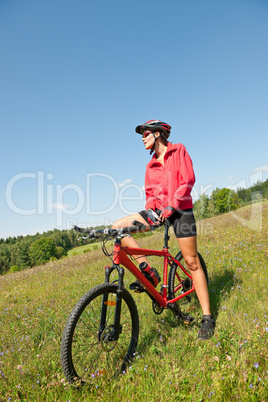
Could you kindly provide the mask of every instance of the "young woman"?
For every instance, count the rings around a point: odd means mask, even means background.
[[[168,224],[172,225],[186,264],[191,271],[195,288],[203,313],[203,317],[198,337],[203,340],[208,339],[214,334],[215,322],[211,314],[207,282],[198,257],[197,249],[196,230],[191,192],[195,179],[191,158],[182,144],[171,144],[168,140],[170,134],[171,126],[159,120],[151,120],[136,127],[136,132],[142,135],[142,139],[145,149],[155,153],[146,167],[145,183],[146,201],[145,210],[131,215],[116,222],[113,227],[117,228],[131,225],[134,219],[146,225],[146,230],[150,230],[152,225],[160,224],[167,220]],[[134,257],[139,260],[139,267],[155,287],[160,281],[160,277],[156,269],[151,267],[146,257],[138,255]],[[138,243],[134,238],[126,236],[122,241],[123,246],[130,247],[138,247]],[[140,290],[141,284],[137,281],[130,285],[130,289]]]

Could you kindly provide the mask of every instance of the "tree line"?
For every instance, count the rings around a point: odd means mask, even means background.
[[[198,220],[214,216],[231,211],[254,202],[258,202],[264,199],[268,199],[268,179],[263,182],[259,181],[248,189],[239,188],[235,191],[227,188],[223,188],[221,189],[217,188],[212,192],[210,197],[205,194],[201,195],[199,200],[194,203],[194,211],[196,219]]]
[[[4,239],[0,239],[0,274],[19,271],[29,267],[40,265],[52,260],[57,260],[67,255],[68,250],[83,244],[85,244],[85,240],[78,240],[81,235],[72,229],[70,230],[63,230],[55,229],[44,233],[25,236],[11,237]],[[194,204],[194,210],[196,219],[198,220],[210,217],[233,210],[253,202],[261,201],[263,199],[268,199],[268,178],[266,181],[257,183],[247,189],[239,188],[236,191],[225,188],[220,189],[216,188],[212,193],[210,197],[204,194]],[[101,226],[96,229],[102,229],[105,226]],[[87,244],[93,240],[86,240]]]
[[[6,239],[0,239],[0,274],[3,274],[7,272],[14,272],[22,270],[26,268],[43,264],[51,260],[57,260],[67,255],[68,250],[86,243],[92,242],[92,240],[79,240],[80,234],[72,229],[70,230],[63,230],[56,229],[40,234],[14,237],[10,237]]]

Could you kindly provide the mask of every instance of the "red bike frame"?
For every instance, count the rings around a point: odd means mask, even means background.
[[[180,262],[171,256],[167,248],[163,248],[163,250],[158,250],[138,248],[122,247],[121,243],[115,243],[114,248],[113,255],[113,259],[114,265],[122,264],[126,268],[137,278],[150,294],[158,303],[162,307],[167,308],[168,304],[172,304],[184,297],[195,291],[194,284],[191,290],[189,290],[172,299],[169,299],[167,290],[168,284],[168,265],[170,266],[174,261],[186,275],[192,280],[192,277],[185,269],[180,263]],[[162,257],[164,257],[163,282],[163,287],[162,294],[157,291],[154,287],[145,277],[142,273],[135,265],[128,256],[139,255],[148,256],[152,255]],[[182,283],[173,291],[175,292],[182,288]],[[180,282],[179,273],[176,274]]]

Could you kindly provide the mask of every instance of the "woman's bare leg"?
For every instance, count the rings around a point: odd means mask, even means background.
[[[112,228],[115,229],[129,226],[133,226],[133,221],[135,220],[139,222],[144,224],[146,227],[146,229],[142,230],[146,232],[151,230],[149,225],[139,213],[135,213],[119,220],[113,224]],[[125,247],[139,248],[139,244],[138,243],[133,237],[129,236],[125,236],[122,240],[122,245]],[[149,266],[150,264],[148,261],[145,256],[137,255],[133,255],[133,258],[137,260],[139,264],[143,262],[146,262]]]
[[[194,237],[178,238],[179,246],[186,264],[191,272],[193,279],[194,286],[204,315],[211,315],[209,297],[207,281],[198,256],[196,236],[192,236]]]

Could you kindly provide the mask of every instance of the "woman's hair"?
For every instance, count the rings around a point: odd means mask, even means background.
[[[163,132],[159,131],[160,133],[160,137],[164,145],[167,146],[168,142],[167,138],[166,137]]]

